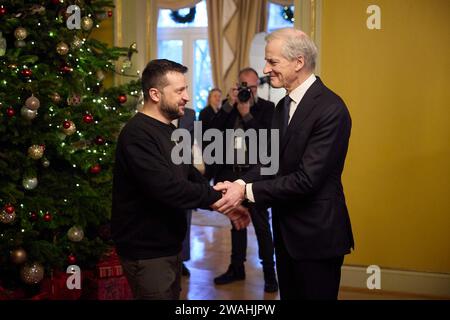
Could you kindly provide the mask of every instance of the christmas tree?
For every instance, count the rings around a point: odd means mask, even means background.
[[[112,174],[116,138],[122,125],[134,113],[140,90],[137,76],[126,85],[106,88],[103,84],[104,78],[110,74],[125,74],[135,47],[125,48],[110,47],[90,37],[92,30],[113,14],[112,1],[55,0],[51,1],[10,0],[0,2],[0,266],[0,288],[36,288],[45,276],[56,270],[66,271],[68,265],[77,264],[81,269],[93,268],[110,243],[108,228],[111,204]]]

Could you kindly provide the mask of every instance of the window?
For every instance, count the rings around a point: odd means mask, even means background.
[[[268,32],[271,32],[277,29],[288,27],[294,27],[293,16],[294,10],[294,6],[287,7],[273,3],[269,2],[269,11],[268,28]],[[292,13],[292,17],[288,15]],[[289,18],[292,18],[292,21],[289,20]]]
[[[208,92],[213,87],[211,68],[211,63],[209,51],[207,24],[207,17],[206,2],[202,1],[196,5],[196,12],[195,19],[189,23],[177,23],[170,16],[171,10],[162,9],[159,11],[158,26],[158,58],[163,58],[172,60],[181,63],[189,68],[187,76],[191,101],[190,103],[198,115],[199,111],[206,106]],[[178,11],[181,17],[189,13],[189,8],[185,8]]]

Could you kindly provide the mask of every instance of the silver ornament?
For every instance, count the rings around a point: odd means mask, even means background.
[[[40,103],[39,99],[38,99],[33,95],[32,94],[25,102],[25,106],[30,109],[32,110],[36,110],[40,108]]]
[[[70,240],[74,242],[80,242],[84,237],[84,233],[81,227],[77,226],[73,226],[68,230],[67,235],[69,239]]]
[[[17,40],[24,40],[27,36],[28,34],[26,29],[22,27],[15,28],[14,35]]]
[[[73,49],[77,49],[81,47],[83,43],[83,41],[79,38],[76,36],[75,35],[71,43],[72,50]]]
[[[38,183],[38,179],[35,177],[26,177],[25,179],[24,177],[22,183],[24,188],[27,190],[31,190],[37,187]]]
[[[93,25],[93,21],[90,17],[86,16],[82,18],[81,22],[81,26],[84,31],[88,31],[92,29]]]
[[[2,211],[0,214],[0,222],[4,223],[5,224],[10,224],[14,222],[16,218],[16,214],[15,212],[9,213]]]
[[[44,275],[44,269],[42,265],[39,263],[35,262],[33,263],[24,265],[21,270],[20,273],[22,281],[28,284],[36,284],[40,282],[43,279]]]
[[[42,165],[44,168],[48,168],[50,165],[50,161],[47,159],[42,159]]]
[[[21,116],[26,119],[28,120],[32,120],[32,119],[36,118],[37,114],[37,110],[32,110],[28,108],[25,106],[24,105],[21,109]]]

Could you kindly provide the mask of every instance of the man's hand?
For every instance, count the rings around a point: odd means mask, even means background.
[[[235,106],[233,105],[237,102],[238,88],[239,87],[235,86],[231,88],[230,89],[228,95],[228,102],[230,105],[231,106]]]
[[[246,102],[240,102],[238,99],[237,104],[237,109],[241,116],[242,117],[243,117],[250,113],[250,100]]]
[[[247,208],[246,208],[241,205],[239,205],[239,206],[227,214],[228,217],[232,222],[234,226],[237,230],[240,230],[246,228],[249,224],[251,220],[250,215],[250,214]]]
[[[226,182],[220,182],[214,186],[214,189],[223,193],[222,198],[212,205],[213,209],[222,213],[227,214],[239,206],[244,199],[245,195],[245,185],[234,182],[224,181]]]

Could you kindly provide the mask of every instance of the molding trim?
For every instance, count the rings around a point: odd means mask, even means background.
[[[385,291],[407,293],[417,295],[425,295],[450,298],[450,274],[407,271],[388,269],[381,268],[381,289],[379,290]],[[358,266],[351,266],[345,265],[342,267],[341,282],[341,286],[363,289],[372,292],[380,291],[375,289],[371,290],[368,289],[366,284],[367,280],[370,275],[366,273],[366,267]]]

